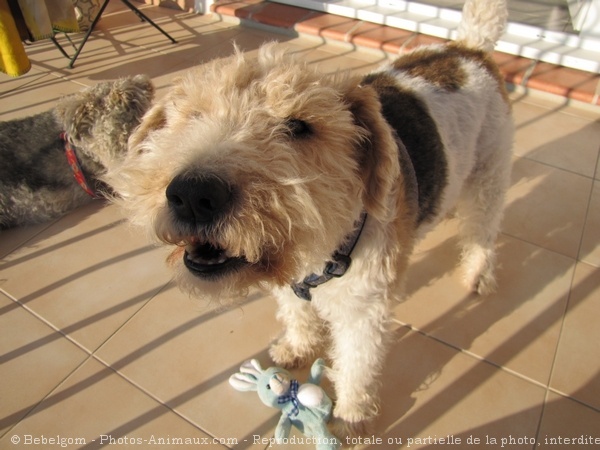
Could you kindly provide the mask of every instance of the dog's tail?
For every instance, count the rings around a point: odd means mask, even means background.
[[[503,33],[506,26],[508,14],[506,0],[466,0],[465,4],[462,11],[462,19],[458,27],[457,41],[468,47],[490,52],[494,49],[495,44]]]

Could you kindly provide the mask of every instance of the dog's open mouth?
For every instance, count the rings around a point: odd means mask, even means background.
[[[183,260],[184,264],[189,271],[200,277],[214,277],[223,275],[246,264],[245,258],[231,255],[225,249],[206,242],[194,242],[186,245]]]

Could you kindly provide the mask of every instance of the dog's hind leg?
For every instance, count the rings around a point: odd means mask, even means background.
[[[503,214],[505,195],[510,179],[510,144],[506,143],[496,151],[490,154],[486,160],[478,164],[463,188],[460,200],[457,206],[457,215],[460,220],[460,244],[462,249],[461,262],[464,282],[468,288],[482,295],[493,293],[496,289],[495,269],[496,259],[495,245]]]
[[[317,315],[312,306],[311,302],[299,299],[294,295],[278,295],[279,310],[276,317],[283,323],[285,328],[284,333],[276,342],[272,344],[269,353],[274,362],[278,365],[287,368],[301,367],[307,364],[321,346],[325,334],[323,321]],[[292,290],[288,287],[290,294]]]

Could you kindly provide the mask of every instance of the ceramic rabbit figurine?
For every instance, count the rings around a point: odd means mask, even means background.
[[[257,360],[248,361],[240,367],[240,371],[229,378],[229,382],[238,391],[257,391],[259,397],[264,404],[282,410],[282,414],[275,432],[275,442],[284,442],[289,435],[292,425],[299,429],[305,436],[312,438],[316,444],[317,450],[333,450],[339,448],[341,444],[328,430],[327,423],[331,415],[332,401],[319,385],[325,367],[323,359],[318,358],[312,365],[308,381],[301,385],[285,369],[273,367],[263,370]]]

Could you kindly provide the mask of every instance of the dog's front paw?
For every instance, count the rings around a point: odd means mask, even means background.
[[[465,286],[473,292],[483,296],[486,296],[494,293],[497,289],[497,285],[493,269],[494,268],[486,267],[483,271],[474,273],[472,272],[465,272],[463,279]]]
[[[494,275],[488,273],[484,273],[479,276],[475,281],[471,283],[471,287],[472,291],[480,295],[485,296],[495,293],[497,289],[497,284]]]
[[[462,265],[463,267],[463,281],[466,287],[477,294],[485,296],[494,293],[497,289],[497,285],[495,277],[495,255],[493,250],[487,250],[478,248],[463,255]]]
[[[375,415],[373,411],[374,406],[367,407],[367,405],[345,405],[341,403],[337,403],[334,409],[334,416],[331,422],[332,433],[337,436],[342,442],[352,446],[361,439],[354,439],[372,434],[372,421]]]
[[[269,355],[276,365],[288,369],[293,369],[303,367],[309,362],[312,352],[301,351],[301,350],[292,346],[283,338],[272,344],[269,350]]]
[[[370,420],[364,420],[356,422],[350,422],[334,416],[330,423],[331,432],[337,437],[345,448],[361,448],[360,444],[365,441],[361,438],[372,435],[372,424]]]

